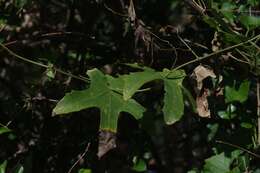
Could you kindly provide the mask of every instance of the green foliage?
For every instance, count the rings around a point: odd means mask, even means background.
[[[81,169],[77,172],[80,173],[90,173],[93,172],[89,169]]]
[[[102,0],[90,1],[58,0],[44,4],[44,1],[14,0],[9,2],[0,1],[0,33],[1,54],[0,63],[0,99],[1,121],[12,122],[12,129],[19,132],[14,135],[10,129],[0,125],[0,137],[6,140],[1,146],[11,143],[18,147],[18,151],[10,147],[0,148],[0,155],[8,158],[8,170],[17,173],[27,172],[27,164],[33,155],[34,163],[46,161],[49,171],[59,164],[55,163],[62,157],[59,150],[76,147],[81,148],[88,140],[91,146],[84,159],[84,164],[92,166],[92,148],[99,148],[99,151],[116,150],[126,150],[127,160],[135,156],[142,156],[145,151],[150,154],[149,158],[134,157],[133,164],[126,163],[130,171],[143,172],[150,172],[150,163],[157,165],[157,161],[163,169],[172,168],[177,164],[187,168],[187,163],[196,168],[188,173],[236,173],[245,172],[260,173],[251,156],[244,151],[257,151],[259,135],[257,131],[259,115],[255,101],[259,97],[256,92],[256,82],[260,75],[259,40],[260,19],[258,15],[260,0],[237,1],[229,0],[186,1],[176,0],[162,1],[158,0],[130,1],[130,3],[106,2]],[[98,108],[100,112],[100,128],[114,132],[119,127],[117,144],[113,135],[110,139],[96,138],[97,129],[92,128],[92,121],[83,121],[85,116],[79,113],[80,117],[58,118],[49,119],[50,110],[61,96],[72,88],[82,88],[77,91],[73,90],[65,95],[57,104],[53,111],[54,115],[68,114],[91,108]],[[214,80],[206,78],[200,81],[202,87],[197,92],[192,80],[199,80],[199,76],[191,80],[186,76],[199,64],[214,67]],[[118,126],[118,117],[125,111],[141,121],[124,122]],[[71,152],[64,159],[64,163],[71,164],[77,153]],[[233,84],[227,86],[228,75],[237,75]],[[0,165],[0,173],[6,173],[7,160]],[[197,110],[202,110],[210,114],[205,117],[198,117]],[[10,164],[18,160],[24,162],[26,167]],[[90,173],[91,169],[80,169],[78,173]],[[87,71],[90,81],[81,76]],[[215,153],[209,159],[201,160],[213,152]],[[200,171],[196,164],[205,164]],[[17,62],[13,57],[31,64]],[[40,66],[43,70],[33,66],[27,67],[32,64]],[[104,158],[113,164],[114,160]],[[184,113],[185,106],[185,117],[179,122]],[[235,148],[245,148],[243,152]],[[214,140],[231,142],[220,143]],[[114,141],[118,147],[114,149]],[[62,146],[68,143],[73,145]],[[124,68],[123,64],[130,68]],[[34,149],[30,150],[31,145]]]
[[[184,108],[182,89],[182,80],[183,80],[185,76],[185,72],[181,70],[177,71],[172,71],[165,69],[161,72],[157,72],[151,69],[140,72],[132,73],[130,74],[125,76],[124,79],[125,85],[123,94],[125,99],[131,98],[134,93],[142,86],[146,83],[155,80],[162,80],[164,83],[164,88],[165,92],[164,99],[164,105],[163,110],[165,122],[168,124],[171,124],[179,120],[183,114]]]
[[[146,163],[143,159],[135,157],[134,156],[133,161],[134,164],[132,168],[134,171],[141,172],[147,171],[147,168]]]
[[[14,172],[15,173],[23,173],[24,171],[24,167],[22,166],[20,166],[16,168]]]
[[[249,88],[250,86],[250,82],[248,81],[243,81],[239,87],[238,88],[237,90],[235,83],[232,87],[231,87],[227,85],[225,88],[225,101],[228,103],[232,102],[237,101],[242,103],[246,101],[248,97]]]
[[[5,161],[1,164],[0,165],[0,173],[5,173],[7,164],[7,161]]]
[[[205,160],[205,164],[203,169],[203,173],[228,173],[230,170],[231,159],[225,156],[224,153],[223,153],[216,155],[209,158]]]
[[[6,160],[1,164],[0,165],[0,173],[8,173],[6,171],[7,165],[7,161]],[[13,173],[24,173],[24,167],[20,165],[16,167],[13,171]]]
[[[182,81],[185,75],[184,71],[170,71],[166,69],[161,72],[157,72],[146,67],[143,72],[137,72],[115,78],[111,76],[102,74],[99,70],[95,69],[87,71],[91,81],[90,88],[82,91],[73,91],[65,96],[57,105],[53,110],[54,114],[64,114],[81,110],[93,107],[98,107],[101,111],[101,128],[115,131],[117,126],[117,119],[120,112],[127,112],[131,114],[137,119],[141,118],[145,109],[133,99],[131,98],[138,90],[141,86],[156,79],[164,80],[164,91],[165,89],[164,105],[163,109],[165,121],[168,124],[172,124],[180,119],[184,110],[184,106],[182,92]]]
[[[96,69],[94,69],[87,72],[91,80],[90,88],[82,91],[73,91],[65,96],[57,105],[53,111],[56,114],[63,114],[78,111],[92,107],[96,107],[100,108],[101,112],[101,117],[100,128],[115,131],[117,126],[117,121],[119,113],[123,111],[131,114],[137,119],[141,118],[142,114],[145,110],[142,106],[132,99],[124,100],[121,94],[116,89],[121,89],[117,82],[114,78],[110,77],[107,78],[103,73]],[[121,80],[120,78],[117,80]]]
[[[219,111],[218,114],[222,119],[232,119],[237,115],[235,111],[236,111],[236,107],[232,104],[230,104],[226,107],[228,108],[224,111]]]
[[[241,17],[240,15],[240,20],[243,25],[248,28],[253,29],[257,27],[260,27],[260,17],[258,16],[250,16],[242,15]]]
[[[0,135],[6,133],[11,132],[11,130],[9,128],[5,127],[0,127]]]

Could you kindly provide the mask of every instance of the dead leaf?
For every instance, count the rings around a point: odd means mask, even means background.
[[[191,76],[196,82],[196,86],[195,91],[197,95],[199,95],[202,89],[203,85],[203,80],[207,78],[208,77],[216,78],[216,76],[212,69],[209,67],[201,65],[200,65],[196,67],[193,72]]]
[[[128,11],[128,15],[130,19],[131,22],[134,22],[136,18],[136,15],[134,7],[133,0],[130,0]]]
[[[199,65],[194,70],[191,76],[195,81],[196,83],[196,85],[194,89],[197,96],[196,99],[197,111],[199,116],[201,117],[205,117],[210,118],[210,111],[207,98],[210,94],[210,90],[204,87],[203,86],[203,80],[207,78],[208,77],[216,78],[216,76],[212,69],[211,68],[207,66]]]
[[[116,148],[116,134],[114,132],[106,131],[102,130],[101,132],[100,130],[99,139],[98,154],[97,154],[99,158],[100,158],[106,154],[106,153],[112,149]]]
[[[209,96],[209,92],[208,89],[204,89],[204,91],[201,96],[197,96],[196,100],[197,108],[198,115],[201,117],[205,117],[210,118],[210,111],[207,98]]]

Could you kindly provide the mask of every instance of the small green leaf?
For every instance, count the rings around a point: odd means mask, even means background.
[[[9,128],[5,127],[0,127],[0,135],[6,133],[11,132],[11,130]]]
[[[216,135],[219,128],[219,124],[215,123],[216,124],[208,124],[207,127],[210,131],[208,135],[208,141],[211,141],[215,136]]]
[[[238,157],[242,154],[244,153],[240,150],[235,150],[231,152],[231,159],[233,160],[238,159]]]
[[[236,5],[233,4],[229,2],[225,2],[222,4],[221,11],[222,13],[225,17],[227,19],[231,22],[233,22],[235,17],[235,16],[232,11],[236,8]]]
[[[250,16],[242,15],[241,17],[240,15],[240,19],[239,17],[241,23],[246,27],[251,28],[251,29],[254,28],[260,27],[260,17],[258,16]]]
[[[234,85],[233,87],[227,86],[225,88],[225,100],[227,103],[235,101],[238,101],[242,103],[246,101],[248,97],[249,88],[250,84],[249,81],[244,81],[239,87],[237,90]]]
[[[78,173],[91,173],[93,172],[89,169],[80,169]]]
[[[133,170],[139,172],[143,172],[147,170],[147,168],[146,164],[144,160],[136,157],[133,158],[134,166],[132,168]]]
[[[237,114],[235,113],[236,109],[236,107],[232,104],[228,104],[226,111],[219,111],[218,114],[222,119],[228,119],[229,120],[235,118]]]
[[[243,122],[239,125],[242,127],[248,129],[252,129],[253,127],[254,126],[250,123]]]
[[[124,100],[121,94],[112,90],[120,89],[121,85],[117,86],[116,78],[109,77],[109,78],[105,76],[102,72],[97,69],[93,69],[88,71],[87,73],[90,77],[91,81],[90,88],[85,90],[79,91],[73,91],[65,95],[63,99],[59,102],[53,110],[54,114],[64,114],[74,112],[93,107],[98,107],[101,111],[101,121],[100,123],[101,129],[105,129],[115,131],[117,126],[117,120],[120,112],[127,112],[133,115],[137,119],[141,118],[143,113],[146,110],[138,103],[134,99]],[[110,88],[110,83],[111,85],[113,89]]]
[[[206,15],[204,16],[203,17],[204,22],[205,22],[211,27],[218,30],[219,29],[219,25],[215,19]]]
[[[1,165],[0,163],[0,173],[5,173],[7,164],[7,163],[6,159]]]
[[[207,173],[228,173],[230,170],[231,159],[226,157],[225,157],[224,153],[222,153],[217,155],[216,155],[209,158],[205,160],[204,171],[202,172]]]
[[[56,73],[53,67],[53,64],[49,64],[47,69],[46,70],[46,74],[49,78],[54,79],[55,77],[55,73]]]

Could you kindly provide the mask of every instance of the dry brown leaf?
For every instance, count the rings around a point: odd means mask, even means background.
[[[209,67],[201,65],[198,65],[194,70],[191,76],[196,82],[196,84],[195,91],[197,96],[196,99],[197,111],[199,116],[202,117],[206,117],[210,118],[210,112],[207,98],[209,95],[209,90],[205,88],[203,88],[203,80],[207,78],[208,77],[216,78],[216,76],[212,69]]]
[[[128,11],[128,15],[130,19],[131,22],[134,22],[136,18],[136,15],[134,7],[133,0],[130,0]]]
[[[192,78],[196,80],[196,87],[195,91],[198,96],[201,91],[203,86],[203,80],[208,77],[216,78],[216,76],[212,69],[210,67],[202,66],[204,65],[200,65],[196,67],[193,72],[191,76]]]
[[[201,117],[205,117],[210,118],[210,109],[209,109],[207,97],[209,96],[209,92],[208,89],[204,89],[204,91],[201,96],[197,96],[196,100],[197,108],[198,115]]]
[[[104,130],[100,131],[99,137],[99,141],[98,152],[97,154],[99,158],[100,158],[106,154],[106,153],[112,149],[116,148],[116,134],[112,132],[108,131],[102,131]]]

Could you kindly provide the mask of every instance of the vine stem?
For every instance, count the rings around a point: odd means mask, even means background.
[[[227,142],[219,140],[216,140],[216,143],[227,145],[231,147],[233,147],[241,150],[259,159],[260,159],[260,155],[257,154],[253,152],[242,147],[235,144],[234,144]]]
[[[258,146],[260,146],[260,79],[258,76],[257,81],[257,112],[258,126]]]
[[[198,62],[205,59],[209,58],[213,56],[227,51],[238,47],[250,42],[251,42],[256,39],[260,38],[260,34],[244,42],[238,43],[240,44],[236,44],[226,48],[220,50],[209,54],[202,57],[199,57],[186,63],[180,65],[173,69],[176,70],[177,70],[193,63]]]
[[[31,60],[27,58],[21,56],[17,54],[11,50],[1,43],[0,42],[0,46],[5,50],[11,55],[25,62],[38,66],[43,68],[48,69],[50,68],[59,73],[69,76],[69,77],[77,79],[85,82],[89,82],[89,79],[75,75],[74,75],[70,73],[57,68],[51,67],[48,65],[38,62]]]

